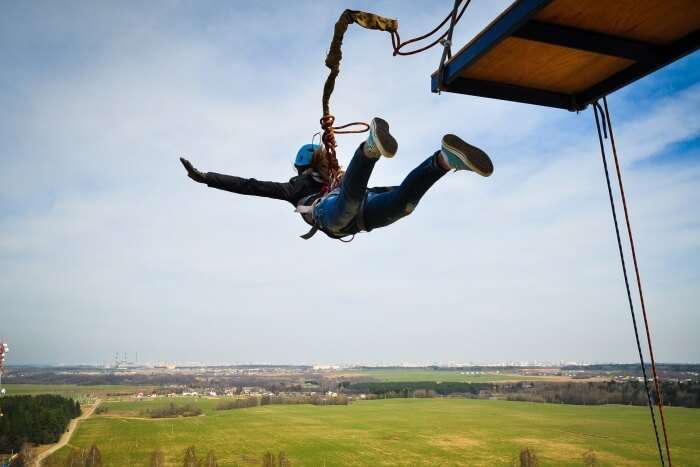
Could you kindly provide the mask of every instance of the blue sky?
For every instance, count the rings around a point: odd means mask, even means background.
[[[635,361],[635,350],[591,111],[576,113],[429,91],[429,76],[438,63],[440,50],[406,58],[393,58],[388,35],[351,27],[346,37],[341,72],[330,106],[340,122],[385,117],[400,143],[398,156],[378,163],[370,184],[393,185],[438,147],[443,133],[455,133],[489,151],[497,169],[489,180],[461,172],[444,178],[427,194],[414,214],[391,227],[360,236],[348,246],[318,236],[307,243],[297,237],[307,229],[287,203],[236,196],[197,185],[186,178],[177,158],[184,154],[202,169],[283,182],[292,175],[291,157],[317,131],[322,86],[327,73],[323,63],[335,20],[344,8],[363,9],[399,19],[403,37],[428,31],[449,9],[448,2],[381,2],[310,3],[188,2],[111,3],[77,2],[12,2],[0,6],[0,182],[0,336],[13,345],[8,363],[59,363],[106,362],[118,351],[137,352],[144,361],[261,362],[488,362],[516,360]],[[700,57],[696,53],[610,97],[658,361],[699,361],[700,197]],[[507,6],[507,1],[476,1],[456,32],[455,43],[463,44]],[[346,163],[362,136],[340,137],[341,163]]]

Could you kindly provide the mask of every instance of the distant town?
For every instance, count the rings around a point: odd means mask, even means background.
[[[353,393],[352,388],[360,383],[379,383],[391,381],[422,381],[462,383],[491,383],[496,385],[496,392],[501,391],[504,384],[524,381],[560,383],[564,382],[643,381],[639,365],[614,363],[588,364],[573,362],[506,362],[483,365],[466,364],[424,365],[406,363],[382,366],[330,364],[300,365],[250,364],[226,365],[208,365],[193,363],[138,363],[136,355],[130,360],[126,354],[118,354],[111,363],[100,365],[47,366],[6,366],[4,382],[10,389],[14,384],[115,385],[114,393],[138,397],[218,397],[272,394],[305,395]],[[666,383],[698,380],[700,364],[659,364],[658,369]]]

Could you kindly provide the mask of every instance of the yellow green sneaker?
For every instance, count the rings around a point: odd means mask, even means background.
[[[398,144],[395,138],[389,133],[389,124],[381,118],[376,117],[371,120],[369,135],[364,146],[364,152],[367,157],[375,157],[383,156],[389,158],[393,157],[396,153],[398,149]]]
[[[448,134],[442,137],[442,146],[441,151],[444,155],[450,167],[455,170],[467,170],[472,171],[482,176],[487,177],[491,175],[494,169],[492,161],[484,151],[467,143],[455,135]]]

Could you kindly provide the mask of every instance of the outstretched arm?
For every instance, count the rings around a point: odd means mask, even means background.
[[[212,172],[208,172],[205,177],[205,183],[210,187],[228,191],[239,194],[257,196],[278,199],[292,202],[292,188],[290,183],[281,183],[265,181],[260,181],[253,178],[243,178],[235,176],[220,174]]]
[[[204,173],[198,170],[186,159],[180,157],[180,160],[187,171],[190,178],[200,183],[205,183],[210,187],[219,189],[239,194],[273,198],[287,201],[294,204],[293,195],[294,190],[291,183],[281,183],[261,181],[251,178],[250,179],[210,172]]]

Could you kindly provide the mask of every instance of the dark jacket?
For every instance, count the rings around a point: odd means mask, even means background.
[[[220,189],[239,194],[264,197],[288,201],[295,206],[299,205],[303,200],[305,204],[310,204],[321,195],[324,185],[317,177],[310,173],[306,173],[293,177],[286,183],[259,181],[253,178],[248,179],[234,176],[208,172],[206,176],[206,182],[209,187]]]

